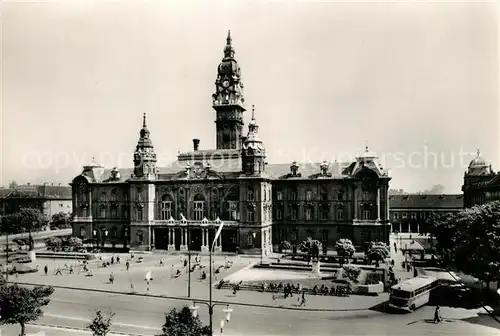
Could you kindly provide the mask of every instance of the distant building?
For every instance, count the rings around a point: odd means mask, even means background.
[[[491,165],[487,163],[480,155],[480,151],[478,149],[477,156],[470,163],[468,169],[464,174],[464,183],[462,187],[464,198],[464,207],[468,208],[477,205],[479,205],[500,199],[500,172],[496,173],[492,170]]]
[[[17,212],[23,208],[34,208],[39,209],[49,220],[53,214],[61,212],[72,213],[72,201],[71,186],[57,186],[45,184],[43,185],[34,185],[28,184],[14,187],[15,188],[4,188],[0,189],[0,215],[5,215]]]
[[[368,149],[350,162],[331,162],[271,164],[266,163],[266,149],[260,135],[254,112],[245,135],[243,116],[246,110],[244,101],[240,67],[235,59],[230,35],[228,36],[223,58],[218,67],[212,106],[214,110],[216,141],[215,149],[200,149],[200,139],[193,139],[192,151],[179,154],[176,161],[167,167],[158,167],[155,150],[144,118],[135,152],[133,169],[106,169],[94,161],[83,167],[81,174],[73,179],[74,212],[73,235],[86,239],[92,239],[99,245],[109,244],[139,250],[159,250],[180,251],[191,249],[207,252],[219,225],[217,218],[226,223],[215,246],[216,251],[231,252],[258,249],[264,257],[272,251],[272,245],[285,240],[297,245],[308,236],[320,240],[331,250],[338,238],[351,238],[355,245],[362,246],[371,241],[389,242],[388,195],[390,176],[388,170],[381,165],[376,155]]]
[[[463,210],[463,196],[460,194],[446,194],[442,195],[428,194],[406,194],[402,195],[389,195],[390,217],[393,231],[411,233],[427,233],[426,223],[426,219],[434,212],[456,213]]]

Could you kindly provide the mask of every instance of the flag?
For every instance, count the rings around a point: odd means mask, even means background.
[[[216,233],[214,238],[214,242],[218,239],[221,233],[224,223],[225,222],[220,222],[219,228],[218,229]]]

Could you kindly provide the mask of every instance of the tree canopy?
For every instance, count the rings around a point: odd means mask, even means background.
[[[59,229],[70,228],[72,224],[73,217],[71,214],[64,212],[60,212],[52,215],[51,220],[51,225]]]
[[[381,242],[371,242],[368,250],[366,254],[369,259],[371,260],[382,261],[389,257],[390,256],[390,252],[388,247],[385,243]]]
[[[306,253],[310,254],[312,258],[317,258],[322,247],[322,243],[318,240],[313,239],[309,237],[299,245],[299,250]]]
[[[26,334],[25,328],[27,323],[34,321],[43,315],[42,307],[47,305],[50,301],[49,297],[54,291],[53,287],[42,286],[38,286],[31,289],[14,285],[0,286],[0,324],[19,324],[21,327],[21,336]]]
[[[337,241],[335,245],[335,251],[336,249],[338,255],[340,256],[347,257],[352,257],[352,256],[355,252],[355,248],[351,240],[350,239],[342,238]]]
[[[497,201],[466,209],[455,215],[448,215],[434,216],[430,222],[432,235],[437,239],[437,248],[443,255],[451,257],[449,261],[453,263],[457,268],[465,273],[475,276],[484,281],[499,280],[500,266],[500,202]]]
[[[109,312],[108,316],[105,316],[101,310],[98,310],[93,320],[87,326],[93,333],[94,336],[105,336],[110,332],[112,324],[112,319],[115,315],[115,313],[111,312]]]
[[[194,317],[188,306],[184,306],[179,310],[175,309],[175,308],[165,315],[165,323],[162,328],[162,333],[156,336],[183,336],[187,335],[194,336],[204,336],[209,335],[209,326],[203,326],[201,321],[198,316]]]

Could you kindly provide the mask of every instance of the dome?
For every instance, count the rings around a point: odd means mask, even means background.
[[[368,145],[367,147],[366,145],[365,150],[359,157],[361,159],[370,159],[377,158],[377,156],[375,152],[369,151]]]
[[[483,167],[488,166],[485,159],[480,156],[480,152],[478,149],[477,154],[477,156],[472,160],[471,161],[469,165],[469,168],[479,167]]]

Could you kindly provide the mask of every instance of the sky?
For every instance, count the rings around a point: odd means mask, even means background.
[[[67,0],[63,2],[6,2],[2,5],[1,140],[0,184],[16,183],[69,183],[92,158],[108,168],[131,166],[144,112],[161,166],[173,161],[177,152],[192,150],[192,138],[201,138],[200,149],[215,148],[215,112],[211,106],[217,67],[222,58],[227,31],[231,30],[237,60],[241,67],[248,111],[253,103],[260,134],[268,150],[268,163],[306,162],[337,159],[341,161],[353,159],[367,147],[379,156],[384,167],[391,169],[391,188],[415,192],[442,183],[447,193],[460,193],[464,171],[478,149],[495,171],[500,170],[499,109],[498,9],[493,3],[475,2],[468,3],[390,2],[383,3],[288,1],[118,1]]]

